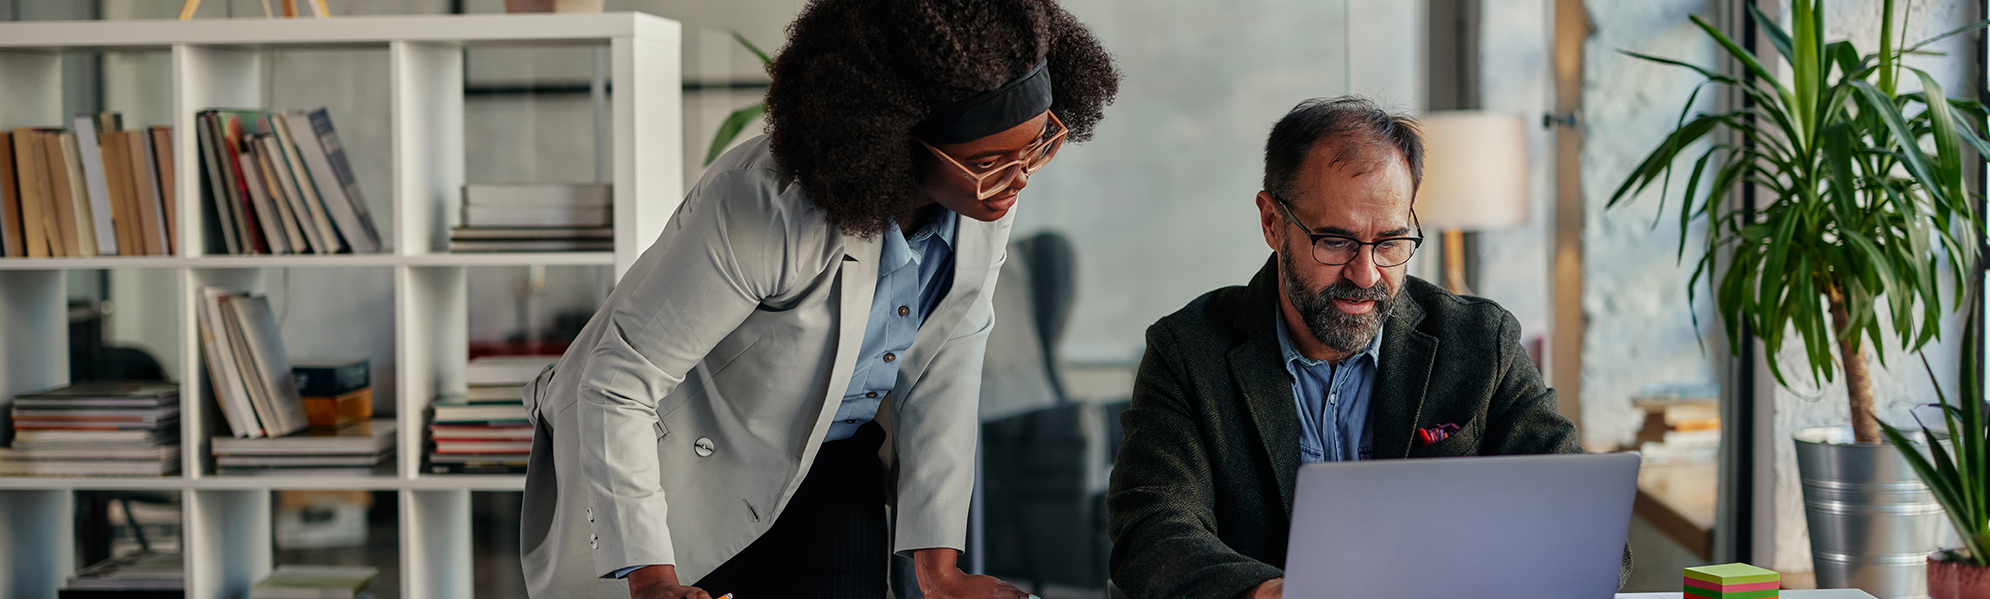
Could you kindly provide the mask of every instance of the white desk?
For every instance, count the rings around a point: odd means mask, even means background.
[[[1869,594],[1859,589],[1823,589],[1819,590],[1781,590],[1778,598],[1787,599],[1875,599]],[[1684,592],[1664,592],[1662,593],[1625,593],[1617,594],[1615,599],[1683,599]]]

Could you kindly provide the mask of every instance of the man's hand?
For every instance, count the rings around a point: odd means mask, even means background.
[[[680,585],[673,565],[652,565],[632,571],[626,577],[628,582],[632,599],[711,599],[710,595],[704,590],[694,587]]]
[[[1239,599],[1282,599],[1283,578],[1274,578],[1258,585],[1252,589],[1242,594]]]
[[[1025,599],[1031,596],[996,577],[966,574],[957,567],[958,552],[950,548],[917,549],[914,553],[916,578],[921,591],[928,599]]]

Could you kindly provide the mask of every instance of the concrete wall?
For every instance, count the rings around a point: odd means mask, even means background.
[[[1067,0],[1062,4],[1084,22],[1114,55],[1125,77],[1119,95],[1090,143],[1066,147],[1053,164],[1036,175],[1017,210],[1016,238],[1049,229],[1067,234],[1075,244],[1079,274],[1076,304],[1065,342],[1066,359],[1131,363],[1144,349],[1144,328],[1200,295],[1218,287],[1245,284],[1270,254],[1257,227],[1253,200],[1262,179],[1262,146],[1272,123],[1301,99],[1347,92],[1346,7],[1342,1],[1264,0],[1212,3],[1189,0]]]

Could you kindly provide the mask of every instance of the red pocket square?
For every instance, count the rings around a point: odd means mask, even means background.
[[[1455,424],[1449,423],[1426,429],[1417,429],[1418,447],[1431,445],[1447,439],[1451,435],[1458,431],[1461,427]]]

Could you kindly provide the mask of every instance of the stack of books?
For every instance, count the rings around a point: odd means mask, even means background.
[[[73,130],[56,128],[22,128],[0,131],[0,257],[69,257],[169,255],[175,252],[176,208],[172,128],[162,127],[125,131],[117,113],[75,116]]]
[[[521,401],[520,387],[558,360],[558,356],[481,357],[468,363],[465,376],[469,386],[464,394],[444,396],[435,403],[430,433],[433,443],[428,469],[433,473],[500,474],[523,473],[530,454],[534,429]]]
[[[111,558],[84,568],[68,578],[63,588],[58,591],[57,599],[182,599],[185,595],[185,586],[182,555],[178,553],[140,551]]]
[[[391,475],[393,469],[389,459],[394,454],[396,425],[390,418],[348,424],[336,429],[310,429],[302,433],[282,437],[246,438],[216,437],[212,443],[217,474],[247,476],[358,476]]]
[[[206,110],[197,114],[199,144],[209,203],[205,212],[208,253],[247,254],[287,254],[378,253],[384,248],[326,108],[309,111]]]
[[[249,592],[249,599],[360,599],[372,597],[370,590],[379,572],[377,568],[361,566],[282,565],[276,567],[272,573],[254,585]]]
[[[16,396],[11,408],[15,441],[10,448],[0,449],[0,474],[39,476],[162,476],[180,471],[179,441],[180,400],[179,384],[160,382],[92,382]]]
[[[268,301],[264,296],[233,292],[215,287],[205,287],[198,311],[198,329],[206,368],[219,408],[235,438],[275,437],[294,433],[310,426],[297,383]]]
[[[461,225],[451,230],[450,250],[461,252],[516,251],[607,251],[613,249],[611,186],[604,184],[518,184],[512,185],[473,184],[464,186]]]

